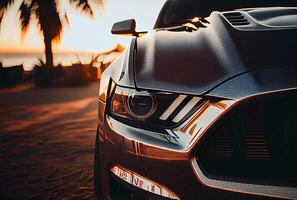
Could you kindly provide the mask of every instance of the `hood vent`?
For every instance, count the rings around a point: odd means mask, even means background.
[[[230,23],[234,26],[240,26],[249,25],[250,23],[245,17],[244,15],[239,12],[230,12],[228,13],[224,13],[224,15]]]

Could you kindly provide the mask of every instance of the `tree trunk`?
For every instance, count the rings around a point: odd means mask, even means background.
[[[53,59],[52,44],[52,40],[46,37],[44,38],[45,50],[46,60],[46,64],[48,67],[52,67],[54,66],[53,63]]]

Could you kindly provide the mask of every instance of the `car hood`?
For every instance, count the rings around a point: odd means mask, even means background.
[[[138,88],[202,95],[207,93],[222,84],[242,74],[259,70],[296,66],[297,60],[297,31],[296,26],[277,26],[270,26],[256,23],[256,20],[249,13],[241,11],[250,24],[247,28],[232,25],[222,13],[216,12],[212,13],[208,20],[209,22],[205,28],[200,28],[195,32],[160,30],[137,39],[136,55],[135,62],[135,83]]]

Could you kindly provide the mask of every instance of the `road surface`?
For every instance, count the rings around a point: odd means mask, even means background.
[[[96,96],[99,84],[95,83],[85,87],[63,88],[40,89],[29,86],[25,86],[15,89],[0,89],[0,200],[13,199],[94,199],[93,184],[93,156],[96,128],[97,109]]]

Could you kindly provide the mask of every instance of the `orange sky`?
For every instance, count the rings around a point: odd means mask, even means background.
[[[102,51],[106,49],[110,49],[118,43],[125,45],[130,41],[130,37],[113,36],[109,33],[114,22],[131,18],[135,18],[137,22],[137,30],[151,30],[157,17],[158,13],[165,1],[166,0],[127,0],[123,1],[117,0],[105,0],[105,9],[104,13],[100,13],[99,9],[96,10],[94,19],[81,14],[71,6],[69,6],[66,0],[60,0],[63,6],[69,15],[70,27],[65,27],[60,44],[54,47],[54,50],[62,52],[68,51],[89,52]],[[35,23],[33,22],[26,35],[22,39],[19,25],[18,16],[18,12],[17,10],[21,0],[16,0],[14,6],[9,9],[4,18],[0,31],[0,52],[30,52],[43,51],[43,45],[42,38]]]

